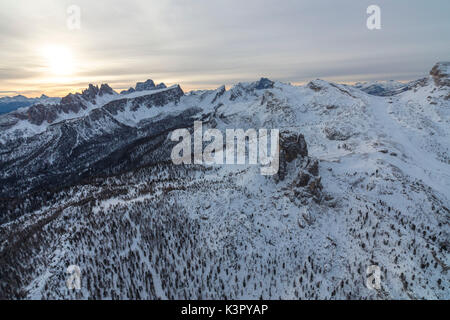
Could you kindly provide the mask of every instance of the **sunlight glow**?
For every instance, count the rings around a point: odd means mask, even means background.
[[[71,51],[67,48],[63,46],[52,45],[44,48],[43,51],[43,55],[46,61],[47,68],[52,74],[60,76],[65,76],[72,75],[74,71],[74,67],[73,58]]]

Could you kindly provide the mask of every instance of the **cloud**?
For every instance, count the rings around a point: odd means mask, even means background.
[[[126,88],[137,81],[152,77],[157,81],[186,83],[189,87],[210,87],[214,85],[254,80],[262,75],[283,81],[298,82],[316,78],[354,81],[385,78],[407,80],[424,76],[437,60],[448,60],[450,49],[450,24],[447,14],[450,8],[450,2],[443,0],[429,2],[406,0],[391,1],[378,0],[382,15],[382,30],[370,31],[366,28],[366,8],[372,1],[331,0],[315,1],[284,0],[210,1],[205,0],[127,1],[112,0],[96,1],[79,0],[75,2],[81,9],[81,30],[70,31],[66,26],[67,8],[74,1],[51,1],[3,0],[0,5],[0,88],[12,91],[15,84],[19,88],[40,88],[48,90],[52,77],[46,70],[38,49],[50,44],[64,45],[72,50],[77,66],[72,82],[54,83],[55,87],[67,88],[98,81],[115,83]]]

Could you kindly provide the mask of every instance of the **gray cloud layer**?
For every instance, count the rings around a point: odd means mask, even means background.
[[[72,50],[77,66],[72,88],[88,82],[111,82],[117,87],[127,87],[137,80],[153,77],[156,81],[177,82],[190,88],[210,87],[255,79],[263,75],[284,81],[301,82],[318,77],[338,81],[354,81],[380,79],[408,80],[423,76],[437,60],[450,60],[450,36],[450,1],[376,0],[329,0],[315,1],[284,0],[272,1],[252,0],[130,1],[93,1],[89,0],[53,1],[3,0],[0,5],[0,90],[37,90],[61,85],[41,79],[49,78],[42,60],[38,53],[39,48],[48,44],[60,44]],[[370,31],[366,28],[366,7],[374,2],[381,7],[382,30]],[[66,9],[71,3],[81,7],[81,30],[71,31],[66,28]],[[70,83],[63,83],[60,87],[70,87]]]

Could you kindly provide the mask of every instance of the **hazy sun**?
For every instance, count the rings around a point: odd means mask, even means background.
[[[63,46],[52,45],[44,48],[43,51],[44,58],[46,59],[46,63],[49,70],[52,74],[61,76],[65,76],[73,74],[74,69],[73,64],[73,57],[71,51],[67,48]]]

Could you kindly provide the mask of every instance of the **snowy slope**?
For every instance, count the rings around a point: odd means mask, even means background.
[[[316,80],[299,87],[265,79],[252,83],[239,83],[231,88],[183,93],[178,86],[155,91],[112,95],[70,119],[58,118],[58,122],[27,136],[24,144],[19,130],[17,142],[9,128],[1,132],[1,192],[6,201],[1,201],[2,223],[0,230],[0,297],[37,299],[42,298],[111,298],[181,299],[188,298],[346,299],[448,299],[450,295],[449,268],[450,166],[450,108],[447,63],[434,67],[429,77],[416,82],[405,91],[389,96],[372,95],[355,87]],[[205,128],[218,128],[223,132],[228,128],[278,128],[282,133],[282,141],[303,135],[308,147],[299,154],[282,142],[282,151],[294,155],[294,161],[282,160],[282,176],[260,176],[259,167],[250,165],[174,166],[169,157],[173,144],[167,137],[176,128],[192,128],[194,120],[202,120]],[[77,264],[82,269],[82,290],[71,293],[65,286],[67,266]],[[382,270],[381,290],[369,290],[366,286],[366,267],[377,264]]]

